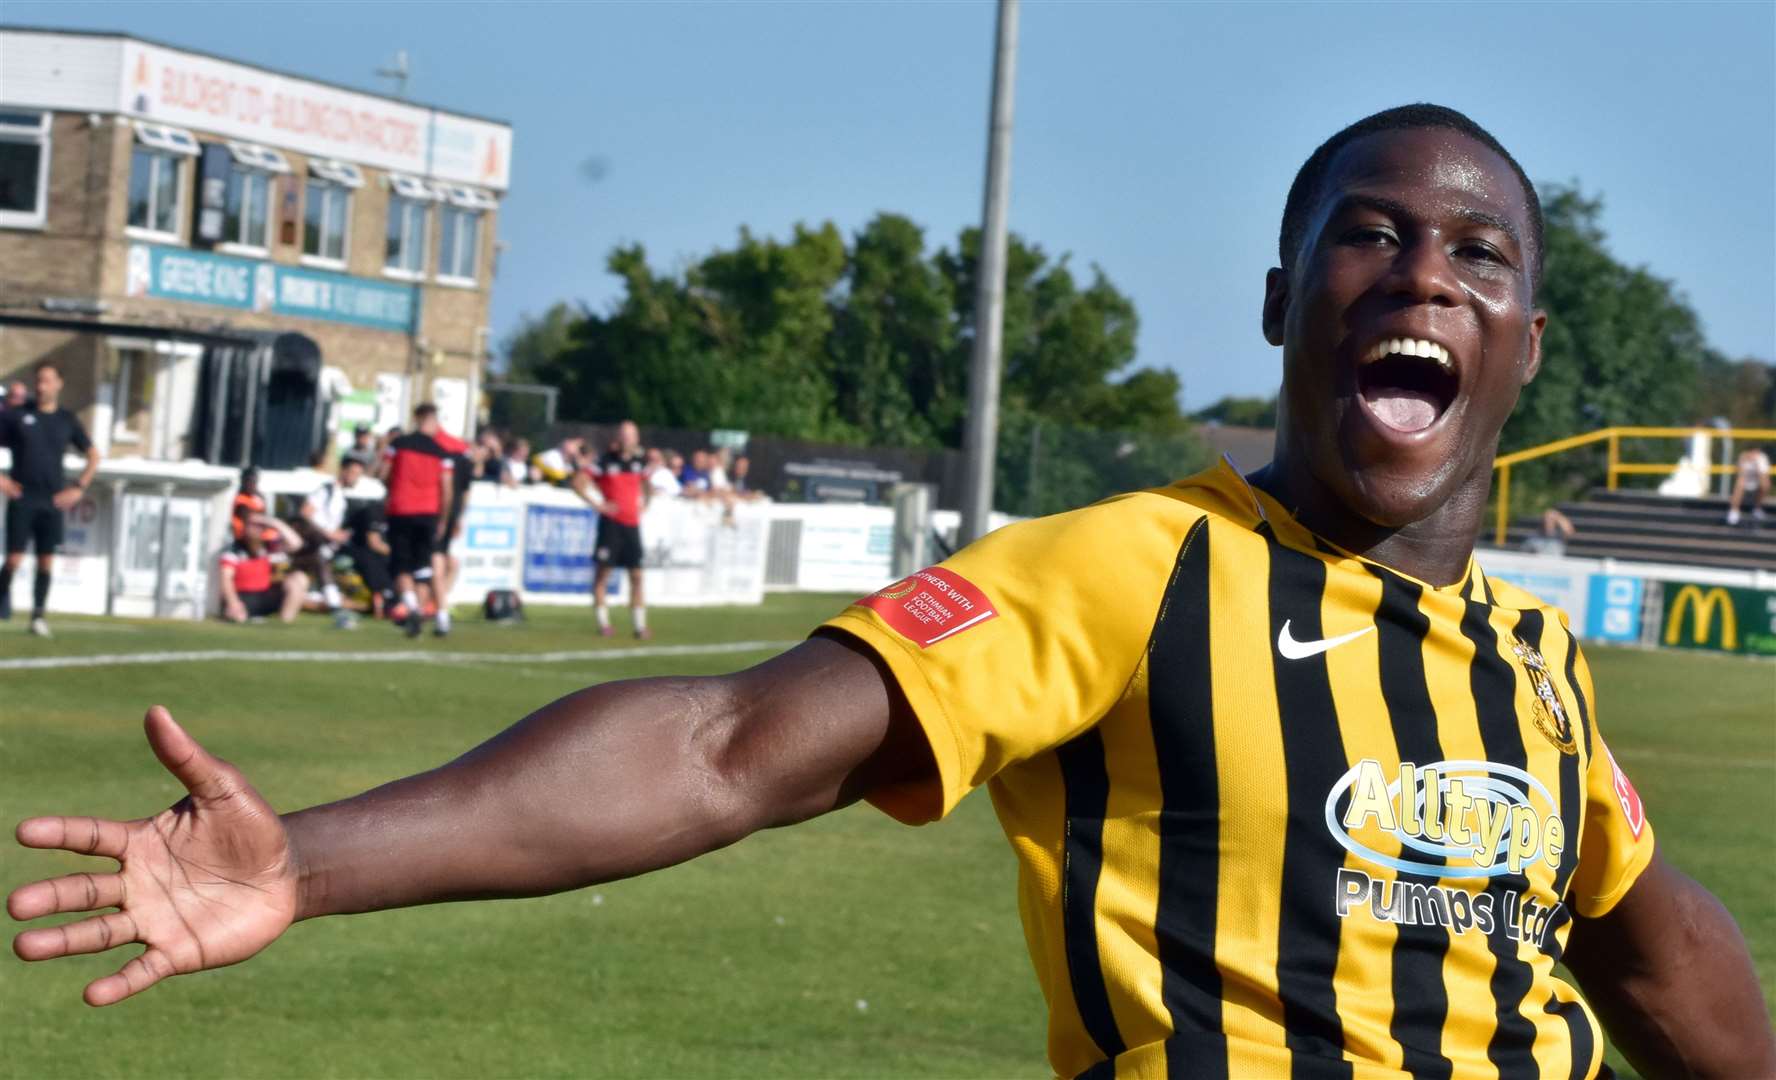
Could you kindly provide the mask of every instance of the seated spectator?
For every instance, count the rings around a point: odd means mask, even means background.
[[[263,514],[246,515],[240,540],[224,552],[220,561],[220,581],[223,617],[230,622],[243,623],[250,618],[264,618],[275,614],[283,623],[293,622],[307,595],[308,577],[302,570],[289,569],[281,581],[275,580],[274,566],[283,559],[272,556],[264,537],[267,532],[276,534],[286,554],[300,551],[303,545],[297,534],[280,520]]]
[[[727,447],[706,451],[706,457],[708,464],[708,488],[712,493],[723,494],[732,491],[732,486],[726,469],[731,454]]]
[[[516,482],[509,478],[505,463],[506,448],[500,434],[490,429],[485,429],[479,433],[473,457],[476,463],[474,480],[511,486]]]
[[[389,602],[392,579],[390,564],[391,550],[386,539],[387,527],[383,501],[378,499],[352,500],[346,512],[345,527],[349,535],[340,552],[342,565],[358,576],[369,595],[370,612],[374,618],[381,618]]]
[[[1761,523],[1766,517],[1762,504],[1771,489],[1771,460],[1761,447],[1751,447],[1739,454],[1734,485],[1731,494],[1726,522],[1730,527],[1741,522],[1741,510],[1748,494],[1753,520]]]
[[[264,514],[267,509],[267,502],[258,490],[259,470],[255,467],[249,467],[241,472],[238,490],[232,502],[230,527],[233,537],[237,543],[242,539],[250,517]]]
[[[1549,507],[1542,516],[1540,533],[1530,537],[1526,543],[1527,550],[1540,554],[1559,556],[1564,554],[1566,541],[1575,535],[1576,529],[1571,520],[1557,507]]]
[[[679,474],[682,493],[685,497],[700,498],[707,494],[710,489],[707,452],[695,449],[692,454],[689,464],[684,466]]]
[[[732,489],[737,497],[748,500],[760,499],[764,496],[750,485],[750,462],[748,456],[740,455],[734,459],[731,477]]]
[[[504,462],[505,473],[503,482],[509,485],[520,485],[536,482],[535,468],[530,464],[531,452],[531,445],[527,439],[517,437],[508,441]]]
[[[646,450],[645,461],[645,480],[651,497],[676,496],[681,493],[681,486],[677,478],[667,465],[665,456],[659,448]]]
[[[542,482],[559,486],[570,483],[586,463],[585,440],[575,437],[566,437],[556,447],[538,455],[534,463],[541,474]]]
[[[369,465],[368,461],[349,451],[340,458],[337,480],[326,480],[306,498],[301,509],[301,521],[314,528],[314,536],[303,535],[305,546],[310,549],[310,565],[303,567],[312,579],[320,584],[325,605],[339,629],[350,629],[356,626],[356,619],[344,609],[342,595],[332,573],[331,560],[349,541],[351,535],[345,524],[350,495],[357,487]]]

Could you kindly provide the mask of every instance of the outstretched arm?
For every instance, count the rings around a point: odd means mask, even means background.
[[[39,960],[142,942],[149,948],[117,973],[87,986],[89,1004],[111,1004],[173,975],[236,963],[263,949],[296,919],[450,900],[542,895],[661,868],[732,843],[756,829],[800,821],[850,803],[878,786],[919,780],[934,769],[922,733],[874,659],[855,646],[819,636],[764,664],[726,677],[637,680],[594,687],[560,699],[446,766],[344,800],[279,818],[233,767],[212,757],[158,708],[145,721],[155,752],[191,795],[155,818],[126,823],[84,818],[36,818],[18,826],[21,844],[115,857],[118,873],[76,875],[22,886],[7,901],[14,919],[114,907],[120,910],[66,926],[25,931],[13,943],[21,958]]]
[[[1611,911],[1599,919],[1576,919],[1565,958],[1614,1042],[1644,1076],[1729,1077],[1776,1076],[1776,1037],[1743,936],[1728,911],[1711,893],[1655,855],[1648,868]]]

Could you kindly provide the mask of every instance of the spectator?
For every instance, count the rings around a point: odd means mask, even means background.
[[[649,493],[652,497],[663,497],[678,496],[681,492],[681,486],[677,477],[668,466],[663,452],[657,448],[646,450],[645,464],[646,468],[646,482]]]
[[[259,471],[256,467],[250,466],[241,472],[238,490],[232,502],[230,527],[234,539],[237,543],[243,538],[251,518],[265,513],[267,509],[266,501],[259,491]]]
[[[381,618],[390,598],[391,579],[390,562],[391,551],[387,541],[387,523],[380,500],[352,500],[348,507],[344,521],[348,537],[341,552],[368,592],[370,613],[373,618]]]
[[[684,466],[679,475],[682,492],[686,497],[702,498],[710,489],[707,452],[700,450],[694,450],[689,464]]]
[[[749,477],[750,469],[750,462],[748,457],[743,454],[734,459],[731,478],[732,490],[738,497],[749,500],[762,499],[762,494],[754,489],[751,485]]]
[[[1740,524],[1741,510],[1748,494],[1753,521],[1760,522],[1766,519],[1762,504],[1771,489],[1771,460],[1761,447],[1751,447],[1742,452],[1737,459],[1737,472],[1730,498],[1726,523],[1730,526]]]
[[[504,460],[505,474],[505,482],[511,485],[522,485],[536,482],[535,467],[530,463],[531,451],[531,443],[526,439],[517,436],[508,443]]]
[[[453,492],[432,558],[433,570],[433,592],[437,609],[434,634],[439,637],[447,636],[451,628],[449,600],[460,572],[460,558],[451,552],[452,542],[461,535],[464,515],[479,464],[480,447],[470,445],[441,430],[433,438],[455,458],[452,471]]]
[[[727,447],[709,450],[706,454],[708,477],[708,490],[713,493],[724,494],[731,491],[732,487],[727,470],[730,453]]]
[[[598,511],[595,557],[596,565],[592,593],[599,634],[609,637],[613,634],[606,602],[606,589],[612,568],[624,568],[628,574],[633,633],[638,640],[652,637],[647,625],[643,591],[641,517],[647,503],[646,466],[636,425],[627,419],[619,425],[619,436],[607,452],[575,478],[574,490]]]
[[[324,602],[338,629],[353,629],[356,619],[344,608],[342,595],[332,573],[331,560],[350,540],[351,534],[346,525],[350,494],[357,486],[367,469],[368,461],[349,451],[340,458],[337,479],[326,481],[305,499],[300,516],[316,530],[316,536],[309,546],[315,548],[313,565],[309,569],[310,576],[320,583]]]
[[[408,637],[417,637],[422,631],[426,612],[419,599],[419,590],[433,585],[433,552],[447,535],[444,531],[453,499],[456,455],[437,440],[442,432],[435,405],[427,402],[414,409],[415,430],[391,441],[384,451],[387,492],[385,502],[392,570],[402,609],[399,615]],[[449,613],[440,601],[433,604],[440,619],[436,628],[439,634],[449,633]]]
[[[513,482],[508,476],[504,460],[506,452],[501,435],[490,429],[484,429],[479,433],[473,457],[476,463],[474,476],[477,481],[499,484],[503,486],[512,486]]]
[[[29,389],[23,380],[15,379],[7,385],[3,406],[0,406],[0,415],[10,412],[21,412],[27,409],[29,403]]]
[[[541,475],[541,481],[558,487],[572,482],[586,463],[586,455],[584,439],[570,436],[561,440],[557,447],[538,455],[534,464]]]
[[[377,457],[377,448],[373,430],[371,425],[367,423],[357,423],[353,431],[353,444],[348,452],[356,455],[368,462],[374,462]]]
[[[47,598],[51,585],[55,553],[63,540],[65,512],[79,505],[100,464],[100,455],[74,413],[58,403],[64,379],[54,363],[44,361],[35,367],[36,406],[0,418],[0,446],[10,449],[10,476],[0,476],[0,493],[5,496],[6,556],[0,567],[0,619],[11,619],[11,589],[16,571],[24,561],[26,547],[34,548],[36,563],[29,633],[43,638],[51,635],[46,619]],[[64,474],[63,458],[69,447],[85,456],[85,467],[71,485]]]
[[[300,538],[290,527],[270,516],[256,513],[244,515],[242,538],[221,555],[220,570],[223,617],[230,622],[243,623],[250,618],[261,618],[276,614],[283,623],[293,622],[307,596],[308,576],[300,570],[290,569],[280,582],[274,580],[275,565],[303,547]],[[266,533],[275,534],[285,547],[283,558],[276,558],[268,551]]]
[[[1540,534],[1530,537],[1526,545],[1527,549],[1535,553],[1556,556],[1564,555],[1565,543],[1575,535],[1576,529],[1571,520],[1557,507],[1549,507],[1542,516]]]

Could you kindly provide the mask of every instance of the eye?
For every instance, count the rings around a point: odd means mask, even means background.
[[[1466,241],[1459,243],[1454,253],[1463,259],[1499,265],[1509,265],[1503,254],[1491,245],[1482,241]]]
[[[1343,238],[1345,243],[1360,246],[1381,246],[1398,243],[1398,239],[1392,229],[1377,225],[1356,226],[1348,231]]]

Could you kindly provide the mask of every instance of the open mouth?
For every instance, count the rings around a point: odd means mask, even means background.
[[[1406,434],[1428,429],[1454,402],[1460,383],[1450,350],[1433,341],[1413,338],[1392,338],[1378,342],[1362,357],[1357,370],[1357,387],[1370,412],[1384,425]]]

